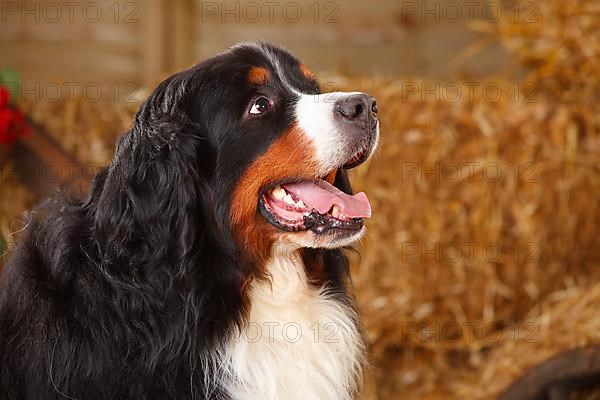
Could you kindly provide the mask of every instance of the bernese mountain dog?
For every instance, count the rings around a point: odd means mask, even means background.
[[[96,176],[88,195],[82,201],[63,195],[44,202],[33,211],[25,232],[2,273],[0,292],[0,398],[15,400],[77,399],[82,400],[158,399],[307,400],[350,400],[360,386],[364,349],[359,321],[349,291],[348,261],[342,249],[364,235],[363,219],[370,217],[371,209],[365,193],[352,194],[346,170],[358,166],[372,155],[379,139],[376,99],[364,93],[321,93],[313,72],[284,49],[265,43],[240,44],[163,81],[142,104],[129,131],[118,142],[112,163]]]

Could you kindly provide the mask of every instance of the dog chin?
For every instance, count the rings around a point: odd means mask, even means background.
[[[363,226],[360,230],[351,232],[334,230],[323,234],[318,234],[311,231],[307,231],[281,234],[277,241],[290,250],[295,250],[301,248],[315,248],[334,249],[349,246],[358,241],[366,234],[366,228]]]

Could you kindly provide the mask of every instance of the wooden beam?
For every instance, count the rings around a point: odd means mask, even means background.
[[[11,148],[6,146],[0,145],[0,165],[8,160],[9,157],[11,152]]]
[[[21,138],[15,145],[12,154],[16,172],[24,183],[28,186],[33,193],[40,197],[46,197],[55,192],[57,187],[61,187],[76,195],[82,195],[88,191],[93,176],[83,169],[83,165],[73,156],[64,151],[55,139],[38,126],[29,122],[31,129],[29,134]]]
[[[571,350],[560,354],[544,362],[528,371],[507,389],[497,400],[570,400],[574,392],[592,389],[600,389],[600,346],[589,347]]]

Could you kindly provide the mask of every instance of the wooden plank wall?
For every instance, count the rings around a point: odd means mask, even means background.
[[[476,2],[448,0],[303,0],[267,2],[248,0],[231,2],[195,0],[194,34],[195,52],[199,58],[206,57],[235,43],[258,38],[284,44],[317,71],[338,71],[370,75],[377,74],[427,77],[437,79],[449,78],[455,74],[466,76],[479,76],[500,71],[511,66],[510,60],[497,43],[463,63],[459,62],[463,50],[484,37],[468,27],[469,22],[482,18],[489,22],[495,20],[495,7],[484,8],[491,0]]]
[[[139,12],[134,16],[129,15],[138,4],[131,2],[128,8],[114,7],[114,1],[107,0],[75,2],[81,5],[70,9],[60,2],[26,0],[13,2],[9,0],[1,2],[2,11],[0,29],[0,44],[1,64],[10,66],[18,70],[26,81],[44,82],[63,81],[86,82],[90,80],[101,83],[116,81],[137,81],[142,64],[142,27]]]
[[[57,84],[64,93],[84,86],[97,84],[107,88],[133,83],[139,86],[151,86],[168,73],[190,63],[185,56],[191,54],[191,1],[183,0],[174,1],[160,0],[125,1],[105,0],[66,2],[46,0],[7,0],[0,3],[0,67],[9,66],[17,70],[23,78],[25,91],[37,91],[52,99],[56,90],[48,84]]]
[[[466,47],[476,42],[481,36],[468,30],[469,14],[463,4],[460,20],[453,19],[452,8],[443,9],[448,4],[459,5],[463,3],[450,0],[302,0],[269,2],[260,0],[227,1],[183,0],[104,0],[69,2],[45,0],[4,0],[0,5],[0,66],[10,65],[21,73],[26,83],[65,82],[110,84],[132,82],[141,86],[152,86],[167,74],[218,52],[237,42],[260,39],[281,43],[292,50],[317,71],[342,71],[369,75],[378,74],[446,78],[457,72],[465,76],[478,76],[495,72],[510,67],[510,60],[497,45],[458,65],[454,63]],[[424,15],[424,11],[437,8],[440,17]]]

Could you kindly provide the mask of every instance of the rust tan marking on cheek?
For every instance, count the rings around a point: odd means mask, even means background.
[[[316,79],[316,74],[303,63],[300,64],[300,69],[303,74],[307,79],[314,80]]]
[[[249,71],[247,77],[247,81],[252,84],[258,85],[262,85],[266,84],[269,80],[269,73],[267,69],[261,67],[253,66]]]
[[[279,231],[265,220],[258,210],[258,203],[261,189],[270,184],[284,180],[303,179],[313,179],[317,176],[318,166],[312,145],[303,132],[296,126],[292,126],[270,145],[267,151],[255,160],[245,172],[238,182],[232,196],[231,219],[233,231],[236,240],[252,261],[263,264],[270,255],[271,247]]]

